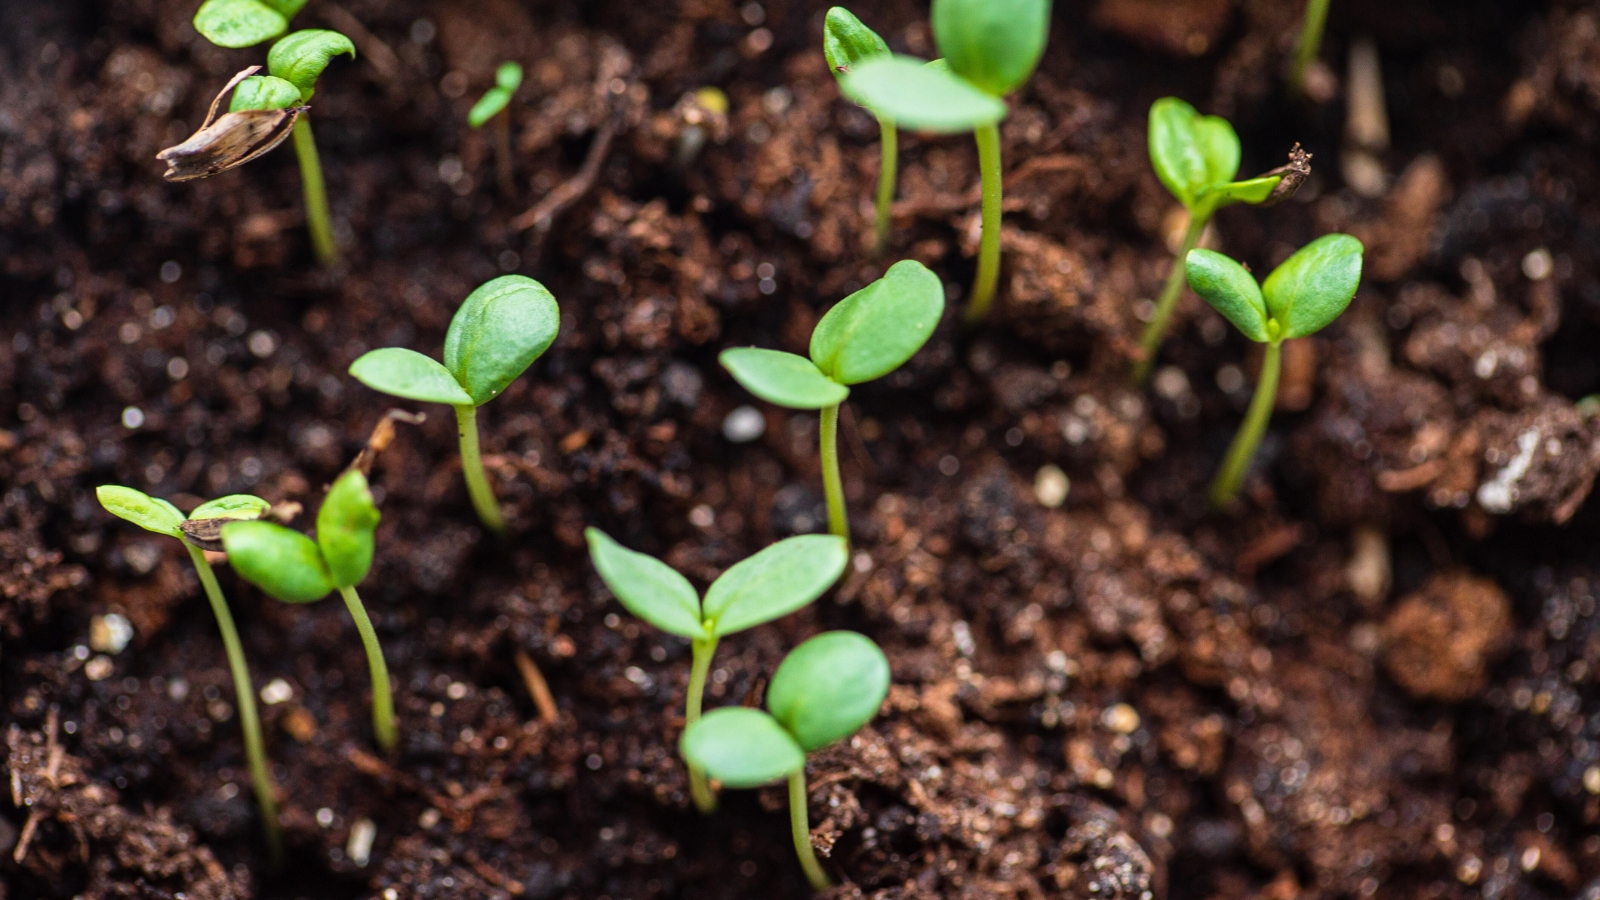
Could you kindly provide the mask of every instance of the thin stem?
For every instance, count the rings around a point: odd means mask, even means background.
[[[325,184],[319,157],[314,141],[309,111],[301,114],[293,129],[292,136],[301,173],[307,224],[315,257],[325,267],[339,264],[339,253],[334,240]]]
[[[1002,172],[1000,135],[998,125],[988,125],[977,128],[974,133],[978,151],[982,197],[981,211],[981,233],[978,267],[966,320],[969,325],[979,323],[987,317],[997,286],[1001,251],[1000,236],[1002,212]]]
[[[239,637],[232,617],[214,573],[201,550],[185,541],[184,546],[188,551],[212,608],[222,637],[235,689],[247,759],[273,865],[278,866],[282,860],[282,842],[274,784],[267,766],[263,740],[252,683]]]
[[[1195,248],[1210,218],[1211,209],[1193,210],[1182,243],[1157,302],[1154,315],[1141,336],[1143,358],[1136,363],[1133,376],[1136,385],[1146,381],[1154,364],[1172,315],[1186,283],[1186,258],[1189,252]]]
[[[515,190],[512,162],[511,133],[508,111],[503,111],[495,117],[497,175],[500,189],[503,195],[508,197],[513,195]]]
[[[494,534],[504,534],[506,526],[482,464],[475,406],[456,406],[455,410],[457,418],[463,471],[472,503],[482,523]]]
[[[343,587],[340,591],[360,634],[366,653],[372,680],[373,698],[372,706],[374,731],[377,744],[385,752],[392,751],[397,743],[397,732],[389,674],[374,628],[354,587]]]
[[[1308,0],[1305,12],[1301,33],[1295,48],[1293,67],[1291,75],[1291,87],[1298,94],[1305,94],[1305,77],[1310,65],[1320,51],[1330,0]]]
[[[830,533],[849,540],[849,527],[838,457],[837,432],[839,403],[821,409],[820,446],[823,479],[828,515]]]
[[[881,254],[887,251],[889,241],[892,213],[892,205],[895,193],[898,161],[897,146],[897,126],[888,119],[880,118],[881,144],[881,165],[876,197],[876,252]]]
[[[1268,342],[1260,379],[1245,418],[1228,451],[1223,463],[1210,488],[1209,498],[1212,505],[1220,509],[1230,505],[1242,484],[1252,458],[1263,436],[1275,402],[1281,367],[1281,339]]]
[[[692,640],[692,666],[686,702],[685,725],[690,727],[701,718],[705,683],[718,641],[716,637]],[[689,764],[691,795],[696,806],[702,813],[709,814],[716,810],[716,797],[703,770],[697,766]]]
[[[831,881],[822,869],[816,857],[811,843],[808,818],[806,778],[804,766],[790,775],[788,781],[791,827],[797,855],[807,878],[814,890],[821,892],[831,887]]]

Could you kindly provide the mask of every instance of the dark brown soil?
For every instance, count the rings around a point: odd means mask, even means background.
[[[768,407],[760,441],[730,444],[721,424],[747,397],[714,362],[721,347],[751,343],[799,350],[820,312],[885,268],[867,253],[877,125],[840,99],[818,50],[823,3],[314,0],[297,24],[352,31],[362,58],[331,67],[313,106],[346,266],[332,273],[311,266],[290,151],[190,185],[164,184],[155,152],[187,135],[222,82],[262,53],[215,49],[191,30],[192,0],[0,4],[0,647],[12,806],[0,810],[1,898],[804,898],[778,791],[729,792],[715,818],[693,813],[675,751],[689,648],[628,618],[591,573],[580,532],[589,523],[669,561],[700,583],[769,542],[823,521],[813,417]],[[1299,16],[1297,0],[1058,0],[1048,58],[1004,125],[1008,188],[1001,308],[990,326],[969,333],[948,320],[906,370],[854,392],[843,436],[857,550],[843,585],[810,609],[724,643],[709,702],[755,702],[784,651],[824,627],[863,630],[889,651],[895,683],[882,715],[856,737],[813,758],[810,817],[838,898],[1592,898],[1600,895],[1600,510],[1585,502],[1600,462],[1600,424],[1578,400],[1600,388],[1600,2],[1336,0],[1324,58],[1338,63],[1361,35],[1380,48],[1392,136],[1377,197],[1349,185],[1342,95],[1317,105],[1288,100],[1278,71]],[[223,574],[259,688],[282,678],[290,699],[263,707],[291,852],[281,872],[266,864],[217,628],[180,547],[105,515],[93,486],[124,483],[188,506],[229,491],[314,505],[391,403],[343,374],[362,351],[395,344],[435,353],[456,304],[478,283],[507,270],[540,278],[563,305],[561,339],[484,414],[490,467],[514,526],[503,542],[480,533],[466,499],[447,411],[401,430],[373,472],[384,517],[366,596],[394,673],[404,735],[398,755],[378,758],[367,733],[367,671],[349,616],[334,602],[290,608]],[[1234,120],[1250,173],[1276,166],[1296,140],[1315,153],[1316,174],[1292,203],[1221,214],[1218,243],[1262,272],[1317,233],[1346,229],[1368,242],[1367,279],[1349,314],[1291,352],[1282,402],[1238,515],[1208,514],[1201,495],[1249,396],[1251,348],[1190,296],[1149,392],[1125,378],[1142,311],[1168,269],[1174,205],[1149,170],[1142,137],[1149,102],[1172,92]],[[922,259],[959,294],[973,272],[977,172],[969,140],[905,138],[895,256]],[[529,77],[514,106],[518,193],[497,194],[490,137],[465,129],[465,109],[503,58],[521,59]],[[931,55],[924,2],[861,0],[854,9],[901,50]],[[112,612],[132,622],[133,642],[115,655],[90,649],[92,619]],[[557,716],[544,720],[519,671],[521,653],[547,678]],[[1065,506],[1041,506],[1034,482],[1047,463],[1071,479]],[[563,187],[586,189],[531,229],[511,223]],[[370,859],[349,858],[351,831],[372,825]],[[708,84],[726,92],[726,116],[691,96]]]

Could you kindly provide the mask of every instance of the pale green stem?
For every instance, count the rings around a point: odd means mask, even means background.
[[[1173,312],[1186,284],[1186,259],[1189,252],[1195,249],[1211,215],[1211,209],[1193,210],[1180,248],[1156,304],[1154,315],[1141,336],[1142,359],[1135,364],[1133,376],[1136,385],[1146,381],[1154,364]]]
[[[267,764],[252,683],[236,627],[213,570],[200,549],[184,541],[184,546],[188,551],[212,608],[221,633],[235,689],[248,766],[262,819],[270,856],[275,867],[282,862],[282,842],[274,785]]]
[[[1308,0],[1306,7],[1301,33],[1295,48],[1293,67],[1291,75],[1291,87],[1297,93],[1304,94],[1306,72],[1320,51],[1326,19],[1331,0]]]
[[[796,853],[807,878],[814,890],[821,892],[831,887],[831,881],[818,863],[811,843],[808,817],[806,779],[804,765],[788,778],[791,826]]]
[[[397,742],[397,732],[389,674],[374,628],[354,587],[344,587],[340,592],[356,625],[366,651],[372,682],[373,696],[372,707],[374,732],[377,744],[385,752],[393,750]]]
[[[515,193],[515,186],[512,159],[511,132],[509,121],[509,111],[506,110],[495,116],[497,177],[502,194],[509,197]]]
[[[897,176],[897,126],[889,120],[880,117],[881,145],[881,166],[876,198],[876,250],[880,255],[887,250],[888,246]]]
[[[686,702],[685,725],[690,727],[701,718],[705,685],[710,666],[719,640],[715,637],[692,640],[693,660]],[[710,814],[716,810],[716,795],[712,790],[704,770],[691,763],[689,767],[691,794],[696,807],[703,813]]]
[[[457,418],[463,471],[472,503],[482,523],[494,534],[503,534],[507,527],[484,470],[481,458],[475,406],[454,406]]]
[[[966,320],[969,325],[978,323],[986,318],[997,288],[1001,253],[1000,234],[1002,215],[1002,172],[1000,135],[998,125],[988,125],[977,128],[974,133],[977,145],[982,195],[981,211],[981,233],[978,266],[970,302],[967,309]]]
[[[293,129],[293,141],[301,172],[307,224],[315,257],[325,267],[339,264],[339,254],[334,239],[324,179],[312,131],[309,112],[301,114]]]
[[[822,470],[830,533],[849,540],[849,527],[839,463],[837,443],[837,430],[840,405],[836,404],[821,408],[820,447]]]
[[[1241,487],[1253,456],[1266,430],[1275,402],[1281,367],[1281,339],[1267,342],[1264,362],[1259,382],[1245,418],[1228,451],[1223,463],[1210,488],[1209,498],[1212,505],[1220,509],[1229,506]]]

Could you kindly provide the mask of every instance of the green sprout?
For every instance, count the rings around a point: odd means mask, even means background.
[[[194,17],[193,24],[198,32],[216,45],[226,48],[242,48],[256,45],[280,36],[287,30],[290,20],[307,4],[308,0],[204,0]]]
[[[496,73],[496,85],[491,88],[473,105],[468,115],[469,126],[477,130],[492,119],[495,123],[497,171],[500,188],[503,194],[510,195],[514,190],[509,118],[509,114],[504,114],[523,79],[523,67],[512,60],[501,64]]]
[[[1306,91],[1306,76],[1312,62],[1319,53],[1331,0],[1307,0],[1301,31],[1295,46],[1290,79],[1291,87],[1296,93],[1304,95]]]
[[[267,764],[252,682],[234,621],[213,571],[204,554],[204,549],[215,548],[216,531],[226,522],[258,519],[271,508],[267,501],[251,495],[228,495],[200,505],[187,518],[167,501],[151,497],[136,489],[106,484],[95,489],[98,500],[107,511],[146,530],[178,539],[188,552],[212,608],[220,630],[236,694],[247,759],[271,857],[275,865],[282,857],[282,842],[274,786]]]
[[[1208,494],[1214,507],[1227,508],[1236,496],[1269,420],[1275,401],[1281,366],[1281,345],[1284,340],[1310,336],[1328,325],[1347,308],[1357,290],[1362,268],[1363,244],[1348,234],[1329,234],[1310,242],[1283,262],[1260,285],[1243,266],[1222,254],[1202,249],[1191,250],[1187,257],[1188,280],[1193,290],[1253,341],[1266,344],[1264,364],[1254,397]]]
[[[830,888],[830,882],[817,861],[810,840],[805,771],[806,755],[851,735],[874,717],[888,692],[891,671],[884,653],[869,638],[854,632],[833,630],[808,639],[788,655],[775,672],[765,695],[768,712],[746,707],[725,707],[714,710],[686,729],[679,744],[682,755],[728,788],[754,788],[786,778],[788,782],[791,826],[796,853],[810,883],[818,892]]]
[[[838,6],[828,9],[824,24],[823,47],[825,59],[837,78],[842,80],[854,67],[870,59],[887,58],[892,55],[886,42],[875,32],[866,26],[850,11]],[[897,177],[897,129],[894,121],[880,114],[877,118],[880,126],[881,142],[880,176],[875,199],[875,249],[880,254],[886,251],[888,244],[892,209]]]
[[[933,32],[943,58],[929,64],[907,56],[875,56],[860,63],[841,79],[841,91],[879,116],[904,127],[936,133],[974,132],[978,152],[982,198],[982,228],[977,271],[965,319],[970,325],[986,318],[998,284],[1002,201],[1002,168],[999,123],[1008,112],[1002,98],[1024,85],[1040,61],[1048,35],[1051,0],[934,0],[931,13]]]
[[[685,577],[655,558],[622,547],[597,528],[585,529],[592,560],[606,585],[629,612],[660,629],[691,640],[692,664],[686,702],[685,721],[688,728],[701,719],[705,681],[720,638],[780,618],[813,602],[842,575],[849,555],[846,541],[834,536],[808,535],[787,538],[730,567],[709,586],[703,601]],[[713,812],[716,800],[702,768],[689,760],[691,796],[701,812]]]
[[[333,483],[318,513],[315,540],[281,525],[264,521],[231,521],[221,528],[221,539],[230,564],[239,575],[280,601],[298,604],[317,602],[336,590],[344,600],[362,640],[368,660],[373,689],[373,726],[377,744],[386,752],[396,747],[397,733],[389,675],[373,625],[355,589],[370,571],[375,549],[375,531],[380,517],[366,478],[359,469],[349,469]]]
[[[1188,210],[1189,220],[1183,242],[1156,305],[1156,309],[1141,338],[1142,357],[1135,366],[1134,378],[1141,384],[1148,376],[1185,283],[1183,261],[1197,245],[1215,210],[1237,202],[1267,206],[1289,197],[1309,173],[1310,156],[1296,146],[1290,152],[1290,163],[1258,177],[1236,181],[1241,158],[1241,145],[1232,125],[1222,117],[1201,115],[1188,103],[1173,96],[1157,99],[1149,111],[1148,150],[1153,167],[1161,183]]]
[[[849,540],[849,529],[839,465],[836,433],[840,406],[849,395],[849,386],[883,377],[903,365],[925,344],[937,325],[944,309],[944,290],[938,278],[919,262],[907,260],[894,263],[883,277],[839,302],[820,320],[812,334],[808,358],[781,351],[757,348],[726,349],[718,359],[740,384],[761,399],[792,409],[821,410],[820,449],[830,533]]]
[[[485,526],[498,535],[507,528],[487,478],[480,456],[476,409],[498,395],[550,347],[559,330],[559,309],[553,296],[538,282],[521,275],[508,275],[491,280],[472,292],[455,314],[446,335],[442,363],[406,348],[383,348],[366,353],[350,366],[349,373],[367,386],[391,396],[452,405],[457,415],[463,472],[474,508]]]

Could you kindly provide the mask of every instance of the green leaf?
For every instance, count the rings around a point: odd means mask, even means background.
[[[830,535],[803,535],[781,540],[729,568],[708,589],[704,602],[704,616],[718,637],[724,636],[782,617],[811,603],[834,583],[843,572],[848,558],[848,544],[843,538]]]
[[[785,778],[805,767],[805,753],[794,738],[771,716],[759,710],[743,707],[724,707],[710,711],[686,729],[680,741],[680,752],[683,758],[728,788],[754,788]]]
[[[288,27],[289,15],[263,0],[205,0],[194,16],[193,25],[198,32],[216,45],[227,48],[240,48],[252,46],[281,35]]]
[[[188,516],[189,521],[221,518],[249,520],[259,519],[272,505],[262,498],[246,494],[236,494],[225,496],[208,501],[195,508]]]
[[[824,21],[823,50],[826,61],[836,77],[840,77],[867,59],[890,55],[890,50],[886,42],[874,31],[863,24],[853,13],[842,7],[835,6],[828,10]]]
[[[999,97],[1019,88],[1027,81],[1040,61],[1048,36],[1051,7],[1051,0],[933,0],[931,12],[932,27],[939,50],[953,72],[987,93]]]
[[[985,93],[951,72],[911,57],[896,55],[865,60],[840,79],[840,91],[877,115],[908,129],[939,133],[960,133],[996,123],[1006,116],[1006,106],[1002,101]]]
[[[341,54],[356,55],[355,47],[349,38],[337,32],[319,29],[307,29],[294,32],[277,41],[269,51],[267,59],[270,74],[289,81],[299,90],[302,102],[308,102],[313,95],[317,81],[333,57]]]
[[[497,86],[488,90],[473,106],[469,111],[468,122],[471,128],[479,128],[508,106],[512,96],[510,92]]]
[[[869,638],[851,631],[835,631],[822,633],[801,644],[784,659],[773,676],[767,692],[767,708],[808,754],[854,733],[874,717],[888,692],[890,673],[887,657]]]
[[[849,388],[830,379],[806,358],[785,352],[761,348],[731,348],[719,354],[719,362],[744,387],[759,398],[781,406],[797,409],[819,409],[841,403],[849,395]]]
[[[408,399],[462,406],[474,405],[473,399],[459,383],[451,372],[438,362],[424,355],[405,348],[383,348],[365,353],[350,366],[349,373],[363,384],[386,394]]]
[[[1186,272],[1189,284],[1198,295],[1230,321],[1247,337],[1259,343],[1269,340],[1267,308],[1260,289],[1254,277],[1238,263],[1223,254],[1203,249],[1194,249],[1186,257]]]
[[[700,599],[694,588],[681,574],[655,558],[623,547],[598,529],[591,527],[585,530],[593,564],[607,586],[630,613],[664,631],[692,639],[705,639],[708,632],[702,622]]]
[[[891,266],[885,276],[837,303],[816,326],[810,342],[810,357],[822,374],[842,384],[852,385],[882,377],[907,362],[925,343],[936,328],[944,308],[944,289],[938,277],[919,262],[905,259]]]
[[[1200,115],[1191,105],[1174,96],[1156,100],[1149,112],[1148,148],[1153,168],[1162,184],[1192,212],[1205,188],[1229,182],[1236,176],[1240,159],[1240,144],[1232,126],[1222,117]]]
[[[273,76],[250,76],[241,81],[235,88],[230,102],[229,111],[286,109],[300,105],[300,92],[294,85],[284,79]]]
[[[526,370],[555,341],[559,328],[559,310],[556,300],[541,283],[521,275],[507,275],[493,279],[472,292],[454,316],[444,341],[443,363],[478,406],[490,401]]]
[[[182,539],[181,525],[184,520],[183,514],[167,501],[152,497],[132,488],[114,485],[104,485],[96,488],[97,499],[108,512],[120,518],[133,523],[149,531]]]
[[[279,600],[292,603],[305,603],[320,600],[334,590],[335,586],[316,544],[303,534],[273,523],[258,521],[230,522],[222,528],[222,540],[230,564],[239,575]]]
[[[340,476],[331,487],[319,511],[317,519],[316,540],[334,585],[341,588],[353,587],[361,582],[370,570],[375,548],[375,530],[380,518],[365,475],[357,469],[350,469]]]
[[[1364,247],[1354,236],[1336,233],[1322,236],[1303,247],[1271,273],[1262,286],[1267,310],[1284,328],[1284,337],[1297,338],[1311,335],[1328,325],[1346,309],[1356,293],[1361,276]]]
[[[292,19],[310,0],[260,0],[281,14],[287,19]]]
[[[1274,190],[1282,180],[1283,175],[1266,175],[1250,179],[1205,187],[1197,195],[1197,205],[1208,207],[1212,210],[1235,203],[1259,204],[1268,199]]]

